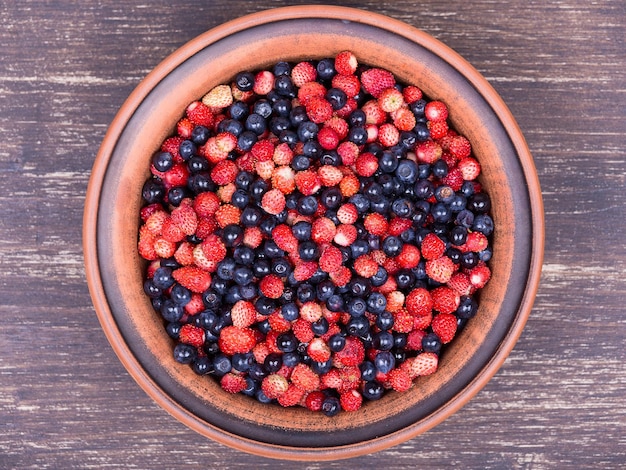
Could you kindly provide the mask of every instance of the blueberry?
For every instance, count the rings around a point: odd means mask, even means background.
[[[304,142],[302,149],[302,155],[307,157],[307,163],[303,162],[300,162],[299,165],[305,165],[307,169],[310,165],[310,162],[317,160],[321,158],[325,151],[317,140],[309,140]]]
[[[190,345],[182,343],[179,343],[175,346],[173,354],[176,361],[182,364],[191,364],[195,360],[197,356],[197,352],[196,348]]]
[[[396,282],[399,289],[404,290],[408,290],[412,288],[416,282],[416,278],[414,274],[409,270],[404,269],[398,271],[395,275]]]
[[[305,142],[316,138],[318,133],[319,129],[318,125],[311,121],[304,121],[298,126],[297,133],[298,137],[300,141]]]
[[[309,120],[306,110],[304,106],[295,106],[291,111],[289,117],[293,127],[296,128],[303,122]]]
[[[172,269],[168,267],[160,267],[155,270],[153,276],[152,281],[157,288],[162,289],[167,289],[173,285],[175,281],[172,275]]]
[[[472,226],[472,230],[480,232],[487,236],[491,235],[493,233],[494,227],[493,219],[489,215],[481,213],[474,218],[474,222]]]
[[[490,260],[492,258],[493,252],[492,248],[489,245],[488,247],[478,253],[480,261],[486,262]]]
[[[178,339],[182,325],[180,322],[169,322],[166,326],[166,331],[169,336],[173,339]]]
[[[263,235],[267,237],[271,237],[272,232],[278,223],[275,217],[266,217],[260,222],[259,227]],[[272,241],[271,248],[273,253],[271,257],[283,256],[283,252],[278,248],[272,240],[265,241],[267,242]],[[271,255],[268,252],[265,253],[269,256]],[[264,246],[269,246],[265,242]],[[276,246],[276,248],[273,247]]]
[[[260,296],[255,302],[255,310],[262,315],[266,316],[272,314],[276,310],[277,306],[274,300],[270,299],[266,297]]]
[[[280,98],[273,103],[272,108],[275,115],[282,117],[288,118],[290,112],[292,108],[291,100],[284,98]]]
[[[340,189],[337,187],[330,187],[323,190],[320,196],[320,202],[326,207],[332,209],[338,209],[342,202],[342,195]]]
[[[183,306],[177,304],[171,299],[167,299],[161,304],[160,312],[162,316],[166,321],[171,322],[177,322],[182,318],[184,313]]]
[[[377,272],[370,279],[372,286],[376,287],[380,287],[381,286],[386,282],[388,278],[388,274],[384,267],[383,266],[379,266]]]
[[[256,397],[257,401],[263,404],[268,404],[272,403],[273,400],[266,395],[263,391],[262,389],[258,389],[255,394],[255,399]]]
[[[339,352],[343,350],[346,344],[346,340],[344,336],[340,334],[334,334],[329,338],[328,343],[329,349],[334,352]]]
[[[204,171],[200,172],[191,175],[186,185],[196,194],[204,192],[212,191],[216,190],[216,186],[211,179],[209,173]]]
[[[386,374],[394,368],[395,364],[395,359],[393,355],[390,351],[381,351],[376,354],[374,361],[374,364],[377,370],[381,373]]]
[[[242,227],[238,224],[228,224],[223,230],[222,239],[226,247],[233,247],[237,246],[241,244],[243,240],[243,235],[244,235]]]
[[[400,133],[400,141],[399,143],[403,149],[408,151],[414,149],[418,139],[417,133],[412,131],[404,131]]]
[[[170,152],[158,152],[153,155],[152,161],[152,165],[156,168],[155,169],[161,172],[165,172],[172,168],[174,162],[174,158]]]
[[[204,145],[210,136],[210,132],[208,128],[200,125],[193,128],[190,138],[195,144],[199,146]]]
[[[284,319],[291,322],[299,318],[299,311],[298,307],[295,302],[285,303],[281,308],[281,314]]]
[[[321,301],[321,302],[325,302],[333,295],[335,291],[335,286],[333,282],[327,279],[319,283],[316,287],[316,293],[317,299]]]
[[[457,193],[450,203],[450,210],[454,213],[458,213],[466,208],[467,202],[467,200],[465,196],[461,194]]]
[[[297,135],[294,135],[290,128],[290,123],[288,119],[280,116],[276,116],[270,120],[269,125],[270,130],[273,134],[278,135],[281,142],[285,142],[289,144],[295,144],[297,141]]]
[[[239,122],[245,119],[249,114],[249,105],[241,101],[236,101],[229,107],[229,112],[232,119]],[[240,122],[239,125],[241,126],[239,132],[234,135],[238,136],[243,131],[243,127]]]
[[[265,118],[259,114],[255,113],[251,113],[245,120],[245,126],[246,130],[252,131],[258,136],[264,134],[267,129],[267,124]]]
[[[433,218],[436,223],[446,223],[450,221],[452,217],[452,214],[448,206],[444,203],[438,202],[431,207],[431,214]]]
[[[321,336],[327,333],[329,328],[329,324],[325,317],[321,317],[320,319],[316,321],[311,324],[311,328],[313,332],[316,336]]]
[[[357,239],[350,247],[352,252],[352,258],[355,259],[362,255],[369,253],[370,249],[368,242],[364,240]]]
[[[314,372],[319,375],[322,375],[326,373],[331,370],[333,363],[332,358],[327,361],[323,362],[314,362],[316,361],[311,362],[310,366],[313,371]]]
[[[426,352],[430,352],[439,353],[442,345],[441,340],[435,333],[428,333],[423,337],[422,342],[422,349]]]
[[[305,241],[311,239],[311,234],[312,226],[310,222],[304,221],[299,221],[293,225],[291,229],[294,237],[300,241]]]
[[[457,214],[455,218],[455,223],[466,228],[471,228],[473,225],[475,217],[473,213],[470,210],[464,209]]]
[[[296,96],[296,89],[290,76],[288,75],[280,75],[275,78],[274,83],[275,89],[278,95],[282,97],[286,97],[293,98]]]
[[[308,240],[300,243],[298,247],[298,253],[301,259],[305,261],[311,261],[315,260],[319,258],[319,251],[317,243],[312,241]]]
[[[293,268],[291,264],[287,259],[282,257],[272,259],[271,264],[271,271],[280,277],[287,277],[292,272]]]
[[[265,119],[269,118],[272,113],[272,105],[265,99],[259,99],[254,103],[252,111]]]
[[[348,284],[349,291],[353,296],[358,297],[365,297],[369,295],[371,291],[371,281],[368,280],[360,276],[355,276]]]
[[[455,225],[450,232],[449,236],[450,242],[454,245],[459,246],[464,244],[467,238],[468,232],[467,228],[461,225]]]
[[[334,294],[326,301],[326,305],[329,310],[333,312],[339,312],[343,311],[344,307],[344,301],[342,296],[338,294]]]
[[[248,91],[252,91],[254,86],[255,78],[253,74],[249,72],[241,72],[236,75],[235,80],[235,84],[238,89],[245,92]]]
[[[333,58],[324,58],[319,61],[316,66],[317,75],[319,79],[328,81],[332,79],[337,73],[335,68],[334,63],[335,62]]]
[[[345,106],[347,102],[348,97],[344,91],[338,88],[330,88],[326,93],[326,100],[330,103],[332,107],[335,111],[339,110]]]
[[[369,320],[364,316],[360,316],[358,317],[352,317],[346,325],[346,330],[349,335],[353,336],[362,337],[368,334],[370,330]]]
[[[392,349],[394,345],[394,339],[393,334],[388,331],[380,331],[374,335],[372,344],[375,349],[382,351],[388,351]]]
[[[456,197],[456,193],[452,189],[450,186],[444,185],[440,185],[435,190],[434,195],[437,201],[446,204],[450,204],[455,197]]]
[[[216,270],[216,276],[224,280],[232,280],[234,276],[234,272],[236,265],[235,259],[228,257],[218,263]]]
[[[238,137],[237,144],[239,148],[243,151],[249,151],[253,146],[257,142],[258,138],[257,134],[251,130],[244,130]]]
[[[170,297],[174,303],[183,307],[191,301],[192,295],[190,290],[180,284],[176,283],[172,288],[170,292]]]
[[[478,305],[476,301],[470,296],[461,296],[459,306],[457,307],[456,314],[458,318],[463,319],[468,319],[473,317],[477,313]]]
[[[398,178],[403,184],[411,184],[415,183],[417,179],[418,171],[417,165],[413,160],[403,159],[399,161],[397,169],[395,170],[395,174]]]
[[[316,295],[315,288],[311,284],[307,283],[302,283],[297,289],[297,299],[302,303],[315,300]]]
[[[385,254],[390,257],[395,257],[399,255],[402,250],[403,244],[401,240],[397,236],[391,235],[386,237],[383,241],[382,245],[382,249]]]
[[[384,150],[379,158],[379,168],[382,172],[387,173],[394,173],[398,166],[399,162],[397,157],[389,150]]]
[[[333,396],[325,398],[322,404],[321,410],[326,416],[331,417],[337,415],[341,411],[341,407],[340,402],[338,398]]]
[[[360,193],[350,197],[349,202],[355,205],[358,213],[362,215],[368,212],[370,207],[370,202],[368,198],[364,195]]]
[[[145,201],[149,204],[160,202],[162,201],[166,193],[165,187],[162,182],[156,179],[152,178],[146,181],[142,189],[142,196]]]
[[[367,298],[367,311],[374,314],[380,314],[385,311],[387,305],[387,301],[385,296],[378,292],[372,292]]]
[[[468,208],[473,212],[477,214],[483,214],[489,212],[491,206],[491,202],[489,196],[485,192],[482,192],[471,195],[468,200]]]
[[[295,171],[303,171],[309,168],[311,164],[310,158],[307,155],[301,154],[297,155],[292,159],[291,166]]]
[[[238,266],[234,272],[233,279],[237,284],[241,286],[249,284],[254,280],[254,276],[251,269],[247,267],[243,266]]]
[[[364,111],[360,109],[356,109],[350,113],[348,118],[348,122],[351,127],[361,127],[365,125],[366,121],[366,115]]]
[[[288,62],[284,61],[280,61],[275,64],[273,68],[273,73],[275,76],[286,75],[290,75],[292,67],[291,66]]]
[[[296,351],[298,345],[298,341],[293,332],[289,331],[290,332],[283,333],[278,336],[276,340],[276,345],[278,349],[284,353],[287,352],[292,352]]]
[[[415,101],[409,105],[409,108],[414,114],[417,118],[424,116],[425,108],[427,103],[424,99],[420,99]]]
[[[314,215],[318,208],[318,201],[316,197],[311,195],[312,196],[304,196],[299,199],[297,205],[296,209],[300,214],[305,215]]]
[[[470,269],[474,267],[478,264],[479,260],[479,258],[478,254],[474,252],[469,251],[467,252],[462,253],[461,260],[461,266],[466,269]]]
[[[386,310],[377,315],[375,323],[376,323],[376,326],[382,330],[390,330],[393,326],[395,321],[392,313]]]
[[[213,363],[209,357],[206,356],[196,357],[196,358],[193,362],[192,367],[193,371],[198,375],[205,375],[210,374],[214,372]]]
[[[367,142],[368,134],[365,128],[358,126],[350,128],[347,136],[347,140],[357,145],[363,145]]]
[[[242,189],[237,189],[233,194],[231,198],[231,204],[240,209],[244,209],[250,202],[250,198],[246,191]]]
[[[373,401],[380,399],[384,393],[384,387],[379,383],[373,380],[370,380],[363,385],[363,389],[362,393],[364,398],[368,400]]]
[[[210,169],[209,164],[205,157],[194,155],[188,160],[187,165],[189,172],[193,174],[201,172],[206,172]]]
[[[414,187],[414,193],[416,198],[421,199],[427,199],[431,198],[434,194],[434,188],[432,182],[426,179],[421,179],[417,181]]]
[[[214,359],[213,366],[214,364],[215,374],[218,376],[222,376],[226,374],[232,370],[232,363],[229,357],[222,354],[218,354]]]

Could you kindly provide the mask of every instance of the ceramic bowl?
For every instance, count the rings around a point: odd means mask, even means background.
[[[525,141],[510,111],[487,81],[458,54],[428,35],[400,21],[369,12],[341,7],[306,6],[281,8],[247,16],[216,27],[181,47],[146,77],[125,102],[110,127],[97,155],[88,189],[84,217],[84,249],[88,284],[102,328],[120,360],[145,392],[168,412],[198,433],[243,451],[275,458],[297,460],[325,460],[352,457],[391,447],[425,432],[461,408],[497,371],[515,344],[530,313],[538,285],[543,253],[543,208],[537,174]],[[226,394],[215,381],[195,375],[190,368],[176,363],[172,356],[172,342],[142,289],[145,264],[136,253],[142,185],[149,174],[149,160],[162,141],[173,132],[188,103],[203,96],[213,86],[229,81],[238,71],[262,69],[281,60],[294,61],[332,56],[343,50],[352,50],[362,63],[391,70],[402,82],[418,85],[430,99],[440,99],[449,105],[451,125],[470,140],[483,169],[481,181],[494,202],[492,213],[496,227],[493,239],[492,279],[481,293],[479,310],[441,357],[439,370],[431,376],[420,378],[408,393],[390,393],[352,413],[341,413],[332,419],[305,409],[262,405],[247,396]]]

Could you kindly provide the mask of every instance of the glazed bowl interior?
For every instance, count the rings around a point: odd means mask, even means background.
[[[396,20],[351,9],[326,7],[322,8],[287,8],[246,17],[208,32],[180,49],[152,72],[126,102],[109,130],[94,166],[85,211],[85,254],[89,285],[105,333],[122,362],[144,390],[166,410],[198,432],[226,444],[250,452],[287,459],[321,459],[349,457],[388,447],[429,429],[462,406],[490,379],[515,343],[528,316],[536,289],[542,254],[542,222],[541,199],[532,160],[517,126],[499,97],[481,76],[455,53],[428,36]],[[262,405],[247,396],[226,394],[214,380],[199,376],[172,358],[173,343],[142,289],[146,266],[137,253],[141,188],[149,173],[149,160],[165,138],[172,134],[187,105],[216,85],[230,81],[238,71],[263,69],[281,60],[295,61],[333,56],[344,49],[353,51],[361,63],[389,69],[403,82],[418,85],[429,99],[440,99],[449,106],[451,125],[470,140],[482,167],[481,181],[494,202],[492,212],[495,225],[491,282],[481,291],[479,311],[442,355],[438,373],[418,379],[409,393],[391,393],[353,413],[341,413],[331,419],[304,409]]]

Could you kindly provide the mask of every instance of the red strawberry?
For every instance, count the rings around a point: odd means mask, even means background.
[[[314,81],[317,76],[317,72],[315,67],[309,62],[304,61],[298,63],[292,68],[291,73],[291,79],[293,84],[298,88],[305,84],[305,83]]]
[[[229,106],[233,103],[233,98],[231,88],[229,85],[218,85],[209,91],[202,99],[202,103],[211,108],[225,108]]]
[[[381,125],[387,120],[387,115],[382,109],[376,100],[371,100],[362,105],[361,109],[366,115],[366,124],[373,124],[377,126]]]
[[[317,337],[312,339],[309,343],[307,347],[307,353],[313,361],[318,362],[325,362],[329,360],[332,353],[328,345],[322,338]]]
[[[257,161],[262,161],[264,162],[268,161],[273,160],[273,156],[275,151],[275,146],[268,140],[258,140],[252,147],[250,151],[252,155]]]
[[[252,350],[257,341],[254,331],[249,328],[241,328],[234,326],[226,326],[221,330],[218,342],[218,346],[223,353],[230,355],[237,353],[246,353]]]
[[[448,282],[451,278],[456,269],[456,266],[450,258],[446,256],[442,256],[442,257],[432,260],[426,262],[426,274],[434,281],[444,284]]]
[[[255,94],[260,95],[266,95],[274,89],[274,76],[272,72],[265,70],[258,72],[255,76],[253,90]]]
[[[411,332],[408,333],[407,338],[407,343],[405,348],[410,351],[422,351],[422,341],[426,333],[423,329],[414,328]]]
[[[261,279],[259,283],[259,287],[260,293],[269,298],[273,299],[277,299],[281,297],[283,293],[284,289],[284,285],[282,280],[275,274],[269,274]]]
[[[392,118],[394,126],[400,131],[411,131],[415,128],[416,124],[416,119],[414,114],[407,108],[404,107],[399,109],[392,114]]]
[[[337,217],[339,221],[343,224],[354,224],[358,219],[358,213],[357,209],[355,205],[351,203],[346,203],[341,205],[337,211]]]
[[[302,400],[305,395],[305,392],[294,384],[290,383],[286,391],[277,398],[277,402],[284,407],[289,407],[294,406],[300,404]]]
[[[295,190],[296,186],[295,177],[295,173],[291,167],[287,165],[277,167],[273,170],[271,179],[272,187],[278,189],[284,194],[289,194]]]
[[[285,208],[286,202],[285,197],[283,193],[280,189],[271,189],[264,194],[262,198],[261,205],[264,211],[269,214],[276,215],[282,212]]]
[[[351,165],[355,164],[358,156],[360,152],[359,147],[355,143],[348,141],[343,141],[337,148],[337,152],[341,158],[343,165]]]
[[[365,349],[361,340],[352,336],[348,336],[346,339],[346,343],[344,347],[341,351],[335,353],[334,360],[338,367],[357,366],[361,364],[365,357]]]
[[[456,167],[454,167],[449,170],[447,175],[442,179],[442,183],[451,187],[455,191],[460,190],[464,182],[462,172]]]
[[[193,204],[194,209],[196,213],[199,217],[204,217],[213,216],[219,207],[220,203],[219,199],[215,193],[211,192],[204,192],[198,194],[195,198]]]
[[[306,392],[310,392],[319,389],[320,385],[320,377],[307,365],[303,363],[298,363],[293,370],[290,379],[294,385]]]
[[[339,75],[350,75],[355,73],[357,69],[358,65],[358,61],[355,55],[350,51],[342,51],[335,56],[335,69]]]
[[[219,186],[216,193],[222,203],[229,204],[231,203],[233,194],[237,190],[235,183],[229,183],[223,186]]]
[[[460,294],[456,291],[446,286],[442,286],[434,289],[431,292],[433,303],[433,309],[441,313],[453,313],[458,308],[460,301]]]
[[[330,243],[333,239],[336,233],[336,227],[332,220],[328,218],[324,217],[319,217],[313,222],[311,232],[311,239],[318,244]]]
[[[319,265],[320,269],[328,273],[333,272],[337,270],[342,266],[343,260],[342,252],[335,246],[329,245],[323,251],[319,259]]]
[[[313,411],[319,411],[322,409],[322,405],[326,397],[326,395],[321,391],[314,391],[307,394],[305,400],[305,406],[308,410]]]
[[[343,174],[340,169],[334,166],[328,165],[323,165],[318,168],[318,174],[322,185],[330,187],[331,186],[335,186],[339,184],[343,178]]]
[[[317,302],[313,301],[308,301],[303,304],[300,308],[300,317],[308,322],[313,323],[319,320],[323,315],[321,307]]]
[[[409,85],[403,88],[403,96],[406,103],[410,104],[423,98],[422,90],[417,87],[412,85]]]
[[[377,273],[379,266],[372,258],[369,254],[365,254],[360,256],[354,261],[353,266],[354,271],[360,276],[367,278],[371,278]]]
[[[477,289],[483,288],[491,278],[491,271],[489,267],[484,264],[480,264],[470,270],[469,275],[469,279],[473,287]]]
[[[287,143],[283,142],[274,147],[274,152],[272,158],[276,165],[289,165],[293,158],[293,152]]]
[[[333,116],[324,123],[324,128],[329,128],[336,132],[340,140],[342,140],[346,138],[348,134],[349,130],[349,126],[345,119],[341,118],[337,116]]]
[[[399,291],[393,291],[386,294],[387,305],[385,309],[392,313],[397,311],[403,307],[405,303],[406,298],[403,292]]]
[[[429,140],[422,142],[418,143],[415,151],[417,158],[420,163],[426,163],[431,164],[435,162],[441,158],[442,153],[442,149],[440,145],[434,141]]]
[[[399,140],[400,134],[397,128],[393,124],[389,123],[385,123],[380,126],[378,130],[378,139],[381,144],[386,147],[392,147],[398,144]]]
[[[193,254],[193,264],[202,269],[208,272],[214,272],[217,267],[217,262],[212,260],[208,259],[204,253],[202,245],[196,245],[193,249],[192,256]]]
[[[186,109],[186,114],[189,119],[192,123],[196,125],[200,125],[206,127],[210,129],[214,123],[214,116],[210,108],[205,104],[199,101],[193,101]],[[188,136],[184,138],[188,138]]]
[[[301,193],[306,196],[312,195],[316,193],[321,187],[321,182],[319,177],[316,171],[310,170],[304,170],[296,173],[295,178],[295,182],[296,186]]]
[[[273,313],[266,317],[269,323],[271,331],[278,333],[285,333],[291,330],[291,322],[285,319],[282,314],[280,309],[276,309]],[[265,317],[260,317],[264,319]]]
[[[311,322],[301,318],[299,318],[292,323],[292,331],[296,338],[302,343],[308,343],[315,337],[315,333],[313,332]]]
[[[470,295],[475,291],[475,287],[472,284],[469,277],[466,273],[461,272],[457,272],[452,276],[450,280],[446,285],[451,288],[457,292],[461,295]]]
[[[422,256],[427,260],[431,260],[436,259],[442,256],[446,250],[446,245],[444,241],[439,238],[436,234],[432,233],[428,233],[424,238],[420,247]]]
[[[246,379],[242,376],[230,372],[221,377],[220,382],[221,388],[227,392],[233,394],[238,393],[246,389],[247,385]]]
[[[308,82],[299,88],[298,93],[298,99],[302,105],[306,106],[309,101],[314,98],[324,98],[326,94],[327,90],[321,83],[315,82]]]
[[[409,374],[406,370],[399,368],[394,368],[389,372],[388,376],[388,380],[390,384],[392,389],[399,392],[403,392],[407,391],[412,387],[413,383],[411,378]]]
[[[465,244],[461,248],[461,250],[466,252],[469,251],[478,252],[482,251],[488,247],[488,239],[484,234],[480,232],[474,231],[475,232],[470,232],[467,236]]]
[[[394,318],[394,322],[392,330],[401,333],[408,333],[413,330],[414,326],[414,318],[405,308],[399,310],[393,314]]]
[[[361,408],[362,403],[363,399],[362,395],[356,390],[352,389],[353,390],[348,390],[340,394],[340,404],[342,409],[346,411],[351,412],[356,411]]]
[[[348,174],[350,175],[345,175],[341,182],[340,181],[339,187],[343,197],[348,198],[358,193],[360,186],[360,182],[357,176],[353,174]]]
[[[417,355],[416,357],[407,359],[404,364],[407,364],[407,368],[410,376],[413,378],[420,376],[425,376],[433,374],[437,370],[438,364],[438,358],[437,354],[430,352],[425,352]]]
[[[361,83],[365,91],[377,99],[383,91],[388,88],[394,87],[396,83],[394,76],[389,71],[378,68],[371,68],[361,73]]]
[[[190,301],[185,305],[184,309],[186,313],[190,315],[194,315],[198,314],[204,310],[205,308],[201,295],[197,293],[193,293]]]
[[[340,224],[337,228],[337,230],[333,240],[336,244],[340,246],[347,247],[353,244],[356,240],[358,236],[358,231],[354,225],[344,224]]]
[[[232,224],[238,224],[240,220],[241,210],[238,208],[230,204],[222,204],[215,213],[215,218],[218,225],[222,228]]]
[[[385,217],[378,213],[369,213],[364,220],[364,226],[367,231],[373,235],[381,236],[386,234],[388,230],[388,223]]]
[[[332,368],[331,370],[321,376],[321,384],[322,388],[329,389],[339,389],[342,384],[342,380],[340,372],[338,368]]]
[[[250,326],[255,323],[257,315],[256,309],[254,305],[250,302],[245,300],[239,300],[232,306],[231,311],[232,324],[236,327],[243,328]]]
[[[261,385],[262,390],[268,398],[272,399],[276,399],[287,391],[289,387],[289,384],[286,378],[278,374],[271,374],[264,378]]]
[[[331,84],[333,88],[337,88],[345,92],[349,98],[353,98],[359,93],[360,89],[360,84],[359,80],[355,75],[347,74],[338,74],[333,77]]]
[[[433,306],[432,298],[430,293],[427,289],[419,287],[412,290],[406,297],[405,304],[408,311],[411,315],[420,316],[430,314]]]
[[[378,102],[382,110],[388,113],[391,113],[396,111],[402,107],[405,104],[403,94],[397,88],[391,87],[382,91],[378,97]]]
[[[350,282],[352,274],[350,269],[346,266],[342,266],[338,269],[330,273],[329,276],[332,282],[338,287],[342,287],[346,285]]]
[[[461,160],[470,156],[471,152],[471,145],[468,139],[463,136],[458,135],[450,138],[447,145],[447,149],[456,159]]]
[[[244,230],[244,234],[243,243],[244,245],[254,249],[260,246],[263,240],[263,236],[261,231],[259,227],[246,227]]]
[[[481,166],[476,159],[468,157],[463,159],[458,163],[457,168],[461,171],[464,180],[469,181],[475,180],[479,176],[481,171]]]
[[[160,150],[164,152],[169,152],[173,156],[176,163],[180,163],[183,161],[179,151],[180,145],[184,139],[181,137],[176,136],[174,137],[170,137],[166,139],[162,144]]]
[[[443,344],[449,343],[454,337],[456,333],[457,327],[457,323],[456,318],[454,315],[447,313],[441,313],[433,317],[431,325],[433,331],[441,340]]]
[[[191,266],[183,266],[173,271],[172,275],[177,282],[191,291],[198,293],[202,293],[210,287],[211,281],[211,274],[197,267]]]
[[[305,281],[309,279],[317,272],[318,266],[316,262],[310,261],[312,262],[303,262],[296,265],[294,269],[294,279],[300,282]]]
[[[200,347],[204,344],[205,338],[205,333],[203,329],[199,327],[189,324],[184,324],[180,329],[179,335],[178,339],[181,343],[188,344],[195,347]]]
[[[290,227],[285,224],[282,224],[275,227],[272,231],[272,238],[278,247],[283,250],[289,253],[294,252],[298,249],[298,241],[295,237]]]
[[[376,156],[368,152],[364,152],[359,155],[356,160],[355,170],[358,175],[365,177],[369,177],[373,175],[378,169],[378,160]]]
[[[190,173],[186,164],[182,163],[176,163],[173,167],[164,174],[163,179],[164,184],[168,188],[177,187],[186,185]]]
[[[213,182],[219,185],[226,185],[235,181],[235,179],[239,171],[237,166],[234,161],[228,160],[224,160],[217,163],[211,171],[210,175]]]
[[[413,330],[426,330],[431,324],[433,316],[432,312],[425,315],[416,316],[414,317]]]
[[[329,101],[324,98],[313,97],[308,100],[305,106],[307,115],[311,121],[318,124],[323,122],[331,118],[333,114],[333,110],[332,106]]]
[[[445,121],[448,117],[448,109],[445,103],[440,101],[434,100],[426,104],[424,112],[426,117],[429,121]]]
[[[177,124],[177,129],[176,131],[179,136],[185,139],[189,139],[191,137],[193,130],[195,126],[193,122],[188,118],[186,117],[179,120]]]
[[[190,243],[185,241],[180,244],[177,249],[174,255],[175,260],[182,266],[187,266],[193,264],[194,261],[193,256],[194,245]]]
[[[388,231],[389,235],[398,236],[405,231],[412,227],[412,221],[409,219],[398,217],[394,217],[389,223]]]
[[[168,258],[174,255],[177,247],[175,242],[171,242],[162,238],[157,238],[154,242],[153,248],[155,252],[159,258]]]
[[[395,259],[400,267],[404,269],[412,269],[418,266],[420,259],[420,252],[418,248],[414,245],[406,243],[408,244],[404,244],[399,255]]]
[[[427,121],[427,127],[429,131],[431,138],[436,140],[442,138],[446,136],[449,130],[448,125],[446,121]]]
[[[214,217],[210,216],[206,217],[203,217],[198,220],[198,224],[195,235],[200,239],[203,240],[213,233],[214,233],[217,227],[217,223]]]

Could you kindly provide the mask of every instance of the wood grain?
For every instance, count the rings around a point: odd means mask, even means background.
[[[129,93],[153,67],[188,40],[218,24],[243,14],[283,5],[277,1],[151,2],[72,2],[63,0],[1,3],[0,55],[0,258],[3,267],[0,277],[0,422],[0,468],[218,468],[294,468],[293,464],[251,456],[203,439],[163,412],[138,388],[117,360],[100,329],[84,279],[81,242],[83,200],[94,156],[112,118]],[[532,315],[516,348],[493,380],[462,410],[428,433],[390,450],[344,462],[308,464],[305,468],[531,468],[619,468],[626,465],[626,326],[624,322],[626,254],[623,247],[626,212],[623,198],[626,169],[626,62],[626,4],[620,1],[588,2],[577,0],[538,2],[475,0],[445,2],[371,1],[335,3],[384,13],[420,28],[457,50],[493,84],[517,119],[533,153],[543,189],[546,217],[546,251],[542,282]]]

